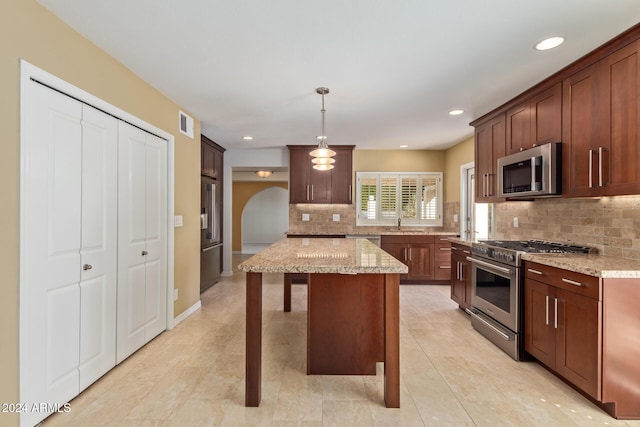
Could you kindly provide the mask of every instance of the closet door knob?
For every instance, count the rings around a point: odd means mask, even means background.
[[[148,253],[147,251],[143,250],[141,253],[142,256],[146,256]]]
[[[90,270],[92,269],[92,265],[86,264],[83,265],[83,270]]]

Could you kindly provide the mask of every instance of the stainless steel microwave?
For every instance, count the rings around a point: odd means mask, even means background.
[[[558,142],[545,144],[504,157],[497,160],[498,188],[498,197],[511,199],[561,196],[561,183],[562,178],[561,169],[562,144]]]

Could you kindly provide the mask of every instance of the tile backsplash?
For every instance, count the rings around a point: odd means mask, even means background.
[[[538,239],[565,242],[595,247],[602,254],[640,260],[640,196],[625,196],[623,197],[605,197],[598,199],[563,199],[559,198],[541,199],[530,202],[508,202],[495,204],[495,239]],[[518,218],[519,228],[514,228],[514,218]]]
[[[313,234],[317,233],[350,234],[379,233],[386,227],[364,226],[356,226],[356,210],[355,205],[341,204],[289,204],[289,233],[306,233]],[[459,202],[444,203],[444,222],[443,227],[424,227],[425,231],[437,233],[440,232],[456,232],[459,230],[458,223],[453,223],[453,214],[459,214]],[[333,214],[340,214],[340,222],[333,221]],[[309,221],[302,221],[302,214],[309,214]]]

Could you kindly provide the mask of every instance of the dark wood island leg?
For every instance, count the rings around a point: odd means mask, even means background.
[[[384,350],[385,354],[384,365],[384,392],[385,406],[388,408],[400,408],[400,374],[399,363],[400,359],[399,350],[399,274],[385,274],[384,285]]]
[[[292,278],[292,274],[290,273],[284,273],[284,312],[291,312],[291,294]]]
[[[261,399],[261,345],[262,295],[262,273],[246,272],[246,354],[245,377],[245,406],[250,407],[258,407]]]

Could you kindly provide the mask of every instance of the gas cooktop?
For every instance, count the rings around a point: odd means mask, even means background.
[[[538,240],[487,240],[472,244],[472,253],[479,256],[512,265],[519,266],[522,253],[524,253],[591,253],[595,252],[593,248],[562,243]]]

